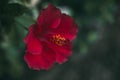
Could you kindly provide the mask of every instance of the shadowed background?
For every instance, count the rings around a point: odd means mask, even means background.
[[[0,0],[0,80],[120,80],[120,27],[120,1],[118,0]],[[27,29],[31,24],[35,23],[41,9],[47,6],[48,3],[51,3],[60,8],[62,12],[68,14],[74,18],[79,27],[79,32],[77,37],[74,41],[73,43],[74,47],[72,56],[71,56],[67,62],[61,65],[55,64],[53,68],[47,71],[43,70],[39,71],[36,71],[29,69],[23,58],[25,49],[25,45],[23,42],[24,37],[27,33]]]

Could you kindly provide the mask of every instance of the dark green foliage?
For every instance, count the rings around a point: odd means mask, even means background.
[[[25,11],[25,7],[17,3],[10,3],[12,4],[8,4],[3,8],[5,9],[1,12],[6,13],[5,15],[12,16],[14,17],[22,15]]]
[[[33,18],[35,14],[36,13],[32,13],[34,9],[29,9],[25,7],[25,3],[30,3],[30,0],[15,0],[19,2],[17,3],[8,2],[13,0],[0,0],[0,80],[120,80],[120,49],[120,0],[67,0],[42,0],[40,4],[38,5],[38,9],[44,6],[48,3],[52,3],[57,6],[62,7],[66,6],[69,10],[70,9],[72,13],[71,14],[77,23],[79,27],[79,32],[77,38],[74,42],[74,45],[73,54],[67,62],[61,65],[59,65],[55,64],[55,65],[51,70],[45,71],[36,71],[30,70],[26,64],[25,63],[23,57],[25,49],[25,46],[23,42],[24,36],[25,36],[27,32],[27,28],[32,24],[36,22]]]
[[[10,31],[12,27],[10,26],[14,25],[14,18],[21,15],[25,12],[26,8],[23,6],[17,3],[9,3],[8,0],[1,0],[0,4],[1,2],[0,13],[0,20],[1,26],[1,30],[6,30],[4,31],[9,32]]]

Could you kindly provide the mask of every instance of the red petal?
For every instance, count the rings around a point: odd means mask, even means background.
[[[61,19],[61,13],[59,9],[54,6],[50,4],[49,4],[47,8],[41,11],[41,13],[39,17],[38,18],[38,23],[39,27],[44,26],[45,29],[53,28],[57,28],[60,23]]]
[[[67,61],[68,57],[71,56],[72,50],[72,46],[70,42],[69,45],[65,45],[62,47],[58,46],[57,48],[56,46],[56,49],[58,53],[57,55],[56,53],[56,63],[57,61],[60,65],[61,64]]]
[[[74,39],[75,39],[76,35],[78,31],[77,26],[73,19],[69,16],[64,14],[62,14],[62,17],[61,22],[58,28],[53,30],[53,32],[59,34],[63,35],[63,36],[71,41]]]
[[[56,63],[57,61],[60,65],[61,64],[67,61],[68,57],[71,56],[72,50],[72,44],[73,43],[69,42],[65,45],[61,46],[59,46],[53,43],[49,42],[47,43],[49,44],[45,44],[55,51],[56,55]]]
[[[42,48],[40,40],[38,40],[34,33],[34,29],[35,25],[33,25],[29,28],[29,32],[25,38],[24,41],[26,44],[27,48],[27,52],[29,52],[33,54],[40,54],[42,49]]]
[[[34,68],[36,70],[40,70],[41,68],[41,66],[39,64],[39,59],[40,59],[38,55],[33,55],[29,53],[26,53],[24,56],[24,60],[26,61],[29,67],[30,68]]]
[[[53,65],[55,61],[55,54],[51,49],[47,48],[45,48],[41,54],[35,55],[28,53],[27,52],[24,56],[24,58],[30,68],[32,68],[36,70],[45,69],[46,70],[50,69]]]

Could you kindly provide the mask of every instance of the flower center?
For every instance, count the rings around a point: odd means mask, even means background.
[[[51,39],[51,41],[59,46],[63,46],[66,42],[66,39],[59,34],[57,35],[53,35]]]

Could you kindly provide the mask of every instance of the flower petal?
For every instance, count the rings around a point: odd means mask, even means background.
[[[49,48],[45,47],[41,54],[34,55],[30,53],[26,53],[24,56],[24,58],[27,63],[29,67],[29,68],[33,68],[35,70],[45,69],[46,70],[50,69],[53,65],[55,61],[55,56],[56,58],[54,51],[53,51]]]
[[[39,17],[38,18],[38,23],[39,27],[44,26],[44,29],[55,28],[57,28],[61,21],[61,11],[57,8],[54,6],[50,4],[49,4],[47,8],[41,11],[41,13]]]
[[[69,16],[64,14],[62,14],[62,17],[60,25],[56,28],[58,29],[54,29],[53,32],[59,34],[63,35],[63,36],[71,41],[74,39],[75,39],[76,35],[78,31],[77,26],[73,19]]]
[[[57,61],[60,65],[61,64],[67,61],[68,57],[71,56],[72,52],[72,43],[69,41],[66,45],[60,46],[59,46],[55,44],[50,42],[46,42],[46,45],[50,47],[51,49],[55,51],[56,55],[56,63]]]
[[[38,55],[34,55],[29,53],[27,53],[24,55],[24,59],[27,63],[30,69],[31,68],[32,68],[36,70],[40,70],[41,68],[41,66],[39,64],[39,59],[40,59]]]
[[[57,55],[56,53],[56,63],[57,61],[60,65],[61,64],[67,61],[68,57],[71,56],[72,52],[72,46],[70,42],[69,44],[62,46],[64,47],[57,46],[56,49],[58,53]]]
[[[33,25],[29,28],[29,32],[25,38],[24,41],[26,43],[27,49],[26,51],[31,53],[34,54],[40,54],[42,49],[41,43],[39,39],[38,40],[34,33],[34,31],[35,25]]]

